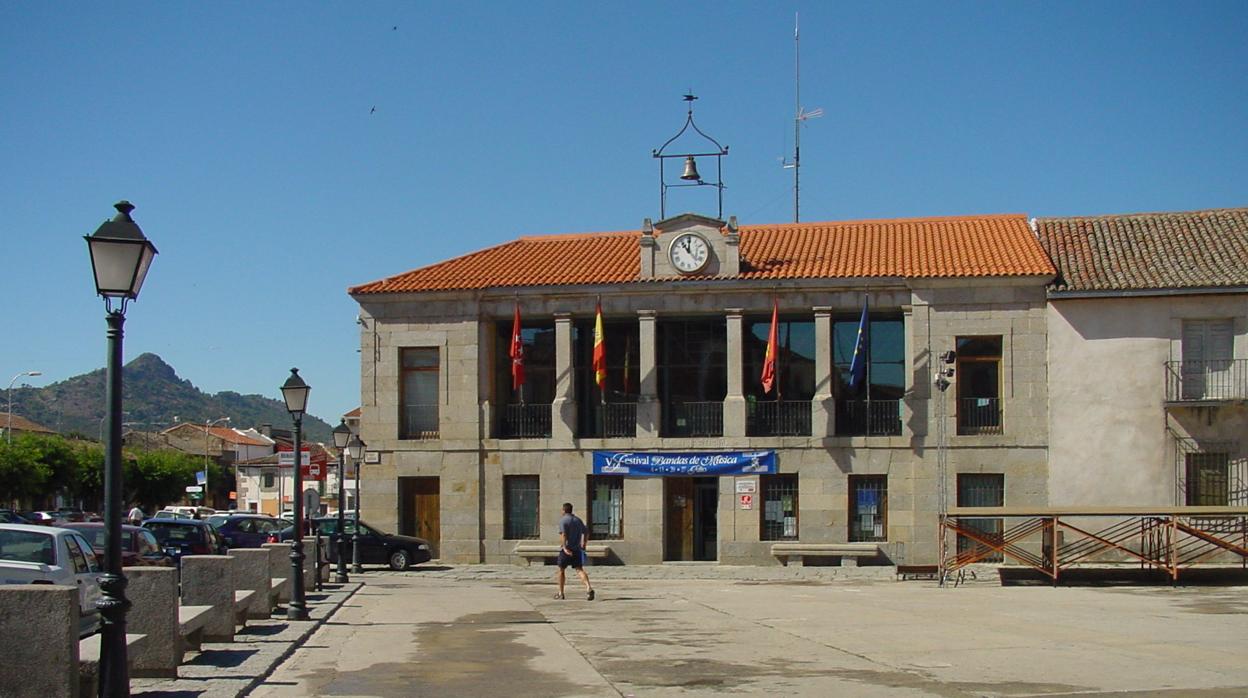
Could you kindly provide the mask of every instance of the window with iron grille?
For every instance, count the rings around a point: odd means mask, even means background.
[[[1004,474],[994,473],[959,473],[957,477],[957,507],[1004,507]],[[1003,532],[1003,520],[999,518],[969,519],[963,517],[960,524],[980,532],[987,538],[995,540],[1000,538]],[[959,534],[957,542],[957,549],[959,553],[969,550],[979,543]],[[988,562],[999,562],[1003,560],[1001,553],[993,553],[982,559]]]
[[[875,436],[902,434],[901,403],[905,388],[905,335],[904,320],[899,315],[870,313],[868,320],[865,381],[851,388],[850,370],[858,337],[860,314],[835,319],[832,324],[833,360],[836,371],[834,378],[834,393],[836,397],[836,434],[842,436]]]
[[[1002,434],[1001,372],[1002,354],[1002,336],[983,336],[958,337],[956,341],[956,399],[957,433],[961,435]]]
[[[623,513],[624,479],[619,476],[589,476],[588,481],[590,509],[589,514],[589,536],[590,540],[607,539],[622,539]]]
[[[760,498],[762,502],[760,540],[798,540],[798,475],[763,475],[760,480]]]
[[[504,476],[505,512],[504,539],[536,539],[540,537],[539,526],[539,503],[539,475]]]
[[[604,341],[606,357],[606,396],[595,381],[593,365],[594,318],[575,322],[573,329],[573,370],[576,376],[575,387],[578,411],[578,435],[584,437],[634,437],[636,433],[636,407],[640,385],[640,354],[639,325],[636,319],[622,321],[604,319]]]
[[[1230,459],[1228,453],[1186,453],[1185,458],[1185,475],[1186,489],[1185,504],[1189,506],[1227,506],[1230,502]]]
[[[437,347],[400,348],[400,368],[401,372],[400,395],[401,414],[399,427],[401,439],[436,439],[439,435],[439,402],[438,398],[439,368],[439,351]]]
[[[887,541],[887,475],[850,475],[849,480],[849,541],[856,542]]]

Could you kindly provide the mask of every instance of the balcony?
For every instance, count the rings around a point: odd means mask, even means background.
[[[675,402],[664,405],[663,413],[666,414],[664,436],[671,437],[717,437],[723,435],[723,404],[720,400],[713,402]]]
[[[1199,403],[1241,401],[1248,399],[1248,358],[1204,361],[1169,361],[1165,362],[1166,380],[1166,401],[1174,403],[1190,402]]]
[[[552,406],[548,404],[509,404],[502,407],[499,424],[499,439],[506,439],[547,438],[551,437],[552,423]]]
[[[633,402],[609,402],[605,404],[597,404],[593,406],[593,413],[582,417],[583,426],[581,436],[591,438],[632,438],[636,436],[637,413],[637,405]]]
[[[811,427],[812,407],[810,401],[760,401],[749,403],[747,411],[747,423],[746,427],[748,436],[811,436]]]
[[[893,436],[902,434],[900,410],[901,402],[897,400],[843,400],[836,403],[836,436]]]
[[[399,438],[407,440],[435,440],[439,438],[439,413],[437,404],[417,404],[404,406],[402,416],[402,431]]]
[[[1001,402],[1000,398],[959,398],[957,402],[957,435],[998,435],[1003,433],[1002,423]]]

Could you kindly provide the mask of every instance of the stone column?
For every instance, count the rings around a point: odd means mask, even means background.
[[[642,438],[656,438],[660,435],[661,413],[657,392],[656,341],[655,310],[638,310],[639,322],[639,392],[637,410],[637,437]]]
[[[834,383],[835,369],[833,364],[831,306],[814,306],[813,310],[815,319],[815,376],[816,380],[815,395],[812,401],[812,438],[825,438],[835,435],[835,400],[832,392]]]
[[[743,343],[742,339],[743,325],[742,308],[727,308],[726,313],[726,351],[727,391],[723,406],[723,421],[724,437],[729,438],[736,437],[740,438],[746,436],[746,403],[743,393]]]
[[[181,603],[187,606],[209,606],[213,609],[204,625],[204,640],[210,642],[233,642],[235,627],[234,590],[234,558],[222,555],[188,555],[181,558]]]
[[[575,379],[573,367],[573,355],[571,314],[566,312],[555,313],[556,373],[556,384],[555,395],[552,406],[552,440],[557,443],[570,445],[576,433],[577,417],[577,407],[575,397]]]
[[[18,584],[0,585],[0,618],[4,632],[4,661],[0,663],[0,694],[16,696],[23,695],[45,698],[72,698],[80,695],[79,685],[80,659],[78,588],[69,586]],[[99,636],[93,634],[94,642],[83,642],[98,662]],[[89,654],[82,659],[92,659]]]

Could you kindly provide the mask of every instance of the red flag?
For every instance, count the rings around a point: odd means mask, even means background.
[[[778,344],[778,306],[777,301],[773,299],[773,310],[766,351],[761,374],[761,384],[765,395],[771,391],[776,379],[776,364]]]
[[[511,371],[513,383],[513,390],[518,390],[525,382],[523,347],[519,306],[517,301],[515,306],[509,353],[512,363]]]
[[[595,382],[599,387],[601,395],[605,401],[607,367],[605,338],[600,300],[596,305],[596,314],[592,362]]]

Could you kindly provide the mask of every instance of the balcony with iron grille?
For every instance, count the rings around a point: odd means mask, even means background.
[[[664,437],[718,437],[723,435],[723,404],[720,400],[713,402],[673,402],[662,406],[664,416]]]
[[[1213,404],[1248,400],[1248,358],[1202,361],[1169,361],[1165,362],[1166,402],[1176,404]]]
[[[587,438],[632,438],[636,437],[637,413],[637,404],[633,402],[609,402],[593,406],[593,413],[583,416],[580,436]]]
[[[437,404],[416,404],[404,406],[402,420],[403,431],[400,436],[401,439],[410,440],[435,440],[440,437],[439,428],[439,413]]]
[[[836,436],[896,436],[902,433],[901,400],[839,400],[836,406]]]
[[[552,431],[552,406],[548,404],[509,404],[503,406],[500,414],[498,428],[498,439],[508,439],[550,438]]]
[[[1001,398],[961,398],[957,400],[957,435],[999,435],[1003,433],[1001,405]]]
[[[811,428],[812,406],[810,401],[760,401],[749,403],[747,410],[747,436],[810,436],[812,432]]]

